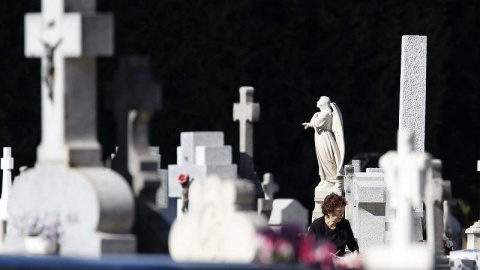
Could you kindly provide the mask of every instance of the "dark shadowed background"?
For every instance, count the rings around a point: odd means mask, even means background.
[[[480,2],[472,0],[404,1],[383,0],[379,1],[235,0],[98,0],[98,11],[113,12],[115,19],[115,57],[98,59],[99,139],[104,148],[104,156],[113,151],[116,144],[115,123],[112,114],[105,109],[105,84],[113,79],[119,57],[130,55],[150,55],[153,75],[164,84],[163,109],[154,116],[151,125],[151,144],[161,147],[163,169],[176,162],[176,148],[182,131],[224,131],[226,144],[233,146],[235,163],[238,157],[238,123],[232,122],[232,105],[239,100],[238,87],[247,85],[255,87],[255,101],[261,103],[261,117],[254,130],[256,172],[260,175],[271,171],[281,186],[276,197],[294,197],[311,210],[313,206],[313,189],[319,182],[312,130],[304,130],[300,123],[308,121],[316,110],[316,102],[320,96],[326,95],[339,105],[343,113],[346,145],[346,161],[361,152],[377,152],[381,154],[396,147],[398,119],[401,35],[428,35],[426,150],[443,161],[443,177],[452,181],[454,198],[460,198],[460,209],[469,215],[461,221],[466,225],[478,217],[479,177],[476,166],[480,151]],[[24,58],[24,13],[40,11],[40,0],[9,0],[0,2],[0,124],[0,146],[12,146],[16,168],[23,165],[33,166],[40,135],[40,60]]]

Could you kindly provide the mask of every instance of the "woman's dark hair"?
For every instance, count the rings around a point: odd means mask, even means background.
[[[326,197],[322,205],[322,212],[325,217],[328,213],[332,213],[336,208],[341,207],[345,207],[347,203],[344,197],[338,195],[334,193],[332,193],[327,196]]]

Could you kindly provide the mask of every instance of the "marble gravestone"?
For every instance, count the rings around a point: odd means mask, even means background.
[[[255,169],[253,155],[254,146],[253,141],[254,138],[253,133],[253,122],[258,122],[260,117],[260,104],[254,103],[253,98],[255,90],[252,86],[244,86],[239,88],[240,102],[233,105],[233,120],[239,122],[239,153],[240,151],[238,174],[240,178],[249,180],[254,184],[257,196],[259,198],[263,197],[262,188]]]
[[[257,213],[264,216],[268,219],[268,226],[274,230],[279,230],[285,223],[290,225],[294,224],[299,226],[305,232],[308,224],[308,210],[301,205],[296,199],[274,199],[274,193],[278,191],[279,189],[278,185],[274,182],[274,176],[270,173],[265,173],[263,177],[262,187],[264,192],[264,198],[257,199]]]
[[[182,188],[178,181],[178,176],[183,173],[187,173],[193,181],[201,181],[209,175],[217,175],[224,178],[237,178],[237,165],[232,163],[232,147],[224,145],[224,137],[223,132],[182,132],[180,136],[181,145],[177,149],[177,164],[168,166],[168,184],[169,210],[176,209],[175,213],[169,217],[172,221],[177,216],[181,215]]]
[[[421,203],[425,195],[426,172],[430,169],[431,163],[431,157],[427,154],[418,151],[414,151],[413,138],[410,132],[400,129],[398,135],[398,150],[388,152],[380,158],[379,164],[385,171],[385,182],[391,198],[391,205],[396,211],[395,219],[393,220],[391,232],[391,242],[389,248],[381,247],[373,248],[365,252],[365,267],[368,269],[433,269],[434,263],[435,253],[425,245],[416,242],[414,238],[414,216],[412,211],[412,207]]]
[[[344,184],[345,196],[347,203],[345,210],[345,218],[350,221],[354,235],[360,247],[364,250],[376,246],[384,246],[386,243],[387,233],[386,222],[386,203],[388,198],[384,178],[384,174],[381,168],[366,168],[366,172],[360,172],[361,165],[359,160],[352,160],[352,165],[345,165],[345,171]]]
[[[279,230],[283,225],[288,224],[292,225],[293,224],[297,225],[303,232],[307,232],[308,220],[308,210],[300,204],[301,203],[294,199],[274,199],[272,205],[272,210],[269,219],[268,223],[270,227],[274,230]]]
[[[256,239],[258,230],[267,227],[266,219],[254,211],[252,207],[255,199],[255,191],[252,183],[238,179],[225,179],[214,176],[210,176],[200,181],[193,181],[190,190],[190,200],[192,207],[180,218],[176,219],[170,231],[169,244],[170,254],[175,261],[190,262],[216,262],[251,263],[255,259],[259,243]]]
[[[42,0],[42,14],[26,14],[25,19],[25,56],[30,57],[38,57],[42,59],[41,95],[42,105],[41,115],[42,131],[35,167],[25,171],[16,178],[13,185],[8,211],[9,218],[15,219],[21,216],[34,216],[52,213],[59,216],[62,230],[60,254],[67,256],[99,256],[104,253],[133,253],[136,249],[136,239],[130,232],[134,218],[134,199],[130,187],[121,175],[101,166],[100,155],[100,146],[96,137],[96,56],[108,56],[113,54],[113,16],[95,14],[96,1],[58,0]],[[18,231],[13,232],[6,237],[6,248],[8,252],[24,252],[23,235]]]
[[[254,173],[253,150],[253,122],[258,122],[260,115],[260,105],[253,102],[254,87],[244,86],[239,89],[240,95],[240,102],[233,105],[233,121],[239,121],[240,127],[240,145],[239,149],[240,153],[239,166],[239,177],[246,179],[250,179]]]
[[[353,216],[352,229],[359,245],[363,249],[367,249],[371,247],[385,245],[386,233],[386,217],[385,210],[386,208],[387,192],[382,173],[374,173],[367,172],[363,173],[356,173],[352,186],[352,190],[353,208],[354,206]]]

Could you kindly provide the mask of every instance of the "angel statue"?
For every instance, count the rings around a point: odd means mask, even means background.
[[[317,106],[320,110],[320,112],[315,113],[310,121],[311,122],[301,124],[306,128],[312,127],[315,131],[314,140],[319,169],[319,175],[322,181],[320,183],[316,188],[316,190],[336,190],[341,192],[341,183],[340,179],[343,174],[342,168],[345,148],[343,130],[343,120],[339,109],[336,103],[331,102],[329,98],[325,96],[321,96],[317,103]]]

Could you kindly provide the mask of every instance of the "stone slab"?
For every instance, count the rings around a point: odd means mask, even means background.
[[[365,172],[363,173],[355,173],[354,181],[383,181],[384,179],[384,174],[379,172]]]
[[[384,169],[382,168],[366,168],[366,172],[369,173],[384,173]]]
[[[358,181],[354,184],[356,189],[354,195],[356,203],[386,203],[386,189],[384,181]]]
[[[224,136],[223,132],[182,132],[180,138],[181,148],[182,146],[181,152],[177,150],[177,154],[180,152],[182,158],[181,159],[182,162],[177,164],[195,164],[195,148],[198,146],[224,146]],[[178,161],[178,155],[177,158]]]
[[[213,147],[209,146],[197,146],[195,150],[195,159],[197,165],[227,165],[232,164],[232,146],[217,146]]]

